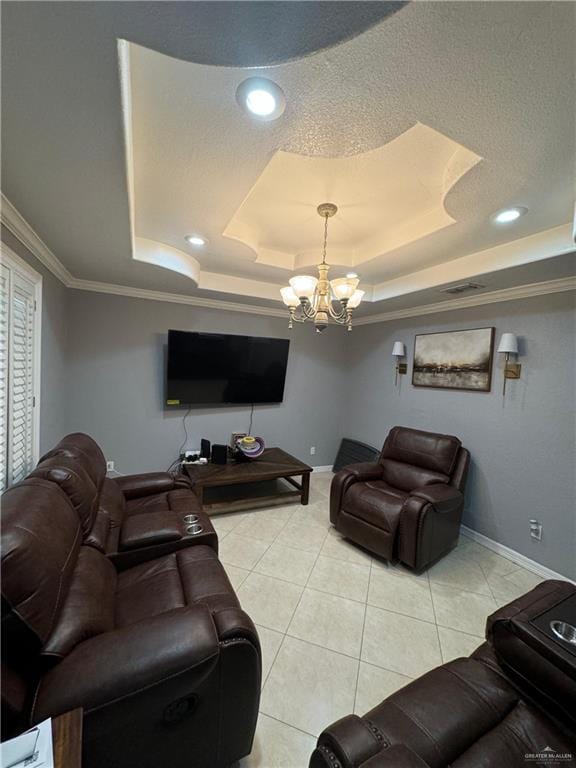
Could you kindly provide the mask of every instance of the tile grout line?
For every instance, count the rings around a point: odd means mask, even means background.
[[[433,592],[429,573],[426,574],[430,597],[434,618],[434,623],[436,628],[436,632],[438,641],[438,647],[440,654],[441,663],[445,663],[444,657],[437,618]]]
[[[360,668],[362,661],[362,656],[366,623],[368,604],[368,599],[371,585],[373,562],[373,557],[370,560],[370,566],[367,590],[366,591],[366,599],[364,605],[364,612],[361,639],[358,662],[358,666],[356,678],[356,683],[354,696],[353,711],[354,715],[356,712],[356,706],[358,695],[358,691]]]

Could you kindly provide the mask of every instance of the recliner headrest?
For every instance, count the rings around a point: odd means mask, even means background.
[[[53,448],[44,455],[40,460],[40,462],[58,455],[77,460],[81,463],[93,482],[99,492],[104,479],[106,475],[106,460],[104,455],[98,444],[89,435],[82,433],[72,433],[67,435]]]
[[[457,437],[396,426],[392,428],[386,440],[382,450],[381,459],[389,458],[415,466],[443,473],[450,476],[454,470],[461,442]]]

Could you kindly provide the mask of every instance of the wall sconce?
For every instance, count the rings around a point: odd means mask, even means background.
[[[506,379],[519,379],[521,374],[521,365],[515,362],[510,362],[510,355],[518,355],[518,343],[516,335],[512,333],[507,332],[502,334],[497,352],[505,354],[505,362],[503,376],[503,396],[505,395],[506,389]]]
[[[392,356],[396,358],[395,379],[395,385],[397,385],[398,379],[398,375],[403,375],[407,373],[407,363],[400,363],[400,359],[405,357],[405,346],[403,342],[399,341],[395,341],[393,347]]]

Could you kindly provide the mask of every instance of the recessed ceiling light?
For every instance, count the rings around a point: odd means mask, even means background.
[[[276,120],[284,111],[286,104],[285,96],[281,88],[274,82],[266,78],[256,78],[249,78],[241,83],[236,92],[236,98],[240,106],[251,116],[264,121]]]
[[[511,223],[515,221],[527,212],[527,208],[518,206],[515,207],[504,209],[496,213],[493,217],[494,222],[501,224],[506,224]]]
[[[358,274],[354,272],[350,272],[346,274],[346,278],[351,279],[353,279],[358,278]]]
[[[198,235],[188,235],[184,238],[189,244],[196,247],[200,247],[205,246],[207,242],[206,239]]]

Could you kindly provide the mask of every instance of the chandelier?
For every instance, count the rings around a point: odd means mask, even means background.
[[[318,214],[324,218],[324,236],[322,262],[318,266],[318,278],[307,275],[295,276],[289,280],[289,285],[280,290],[282,298],[289,311],[289,328],[293,327],[294,322],[314,322],[316,332],[320,333],[326,328],[330,321],[347,326],[348,331],[352,331],[352,312],[361,302],[364,292],[358,289],[359,277],[351,272],[343,278],[328,280],[327,276],[330,267],[326,262],[328,220],[337,213],[337,206],[332,203],[323,203],[317,207]]]

